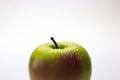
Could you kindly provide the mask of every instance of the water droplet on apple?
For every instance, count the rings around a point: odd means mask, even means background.
[[[51,56],[53,60],[54,58],[53,54],[52,56]]]
[[[80,50],[76,49],[76,53],[77,52]]]

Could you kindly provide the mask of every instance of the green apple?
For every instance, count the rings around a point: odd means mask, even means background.
[[[86,50],[80,45],[73,42],[65,41],[56,43],[52,36],[51,38],[53,42],[50,42],[39,45],[32,53],[30,57],[29,64],[29,68],[30,80],[90,80],[91,74],[91,61],[89,56]]]

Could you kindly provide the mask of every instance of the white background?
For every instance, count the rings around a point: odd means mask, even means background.
[[[3,80],[30,80],[29,78],[28,69],[28,65],[29,57],[35,47],[36,47],[40,44],[45,42],[49,42],[51,40],[49,39],[52,35],[57,41],[72,41],[78,43],[82,45],[86,48],[89,53],[91,57],[93,69],[92,70],[92,75],[91,80],[120,80],[120,25],[120,0],[0,0],[0,79]]]

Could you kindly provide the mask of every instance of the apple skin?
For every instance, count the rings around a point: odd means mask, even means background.
[[[55,46],[52,42],[45,43],[38,46],[32,53],[30,57],[29,64],[29,68],[30,80],[90,80],[91,74],[91,61],[89,56],[86,50],[82,46],[77,44],[73,42],[64,41],[62,42],[57,42],[59,48],[57,50]]]

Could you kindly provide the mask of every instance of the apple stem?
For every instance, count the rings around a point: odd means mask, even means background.
[[[52,40],[56,47],[57,50],[58,48],[58,46],[56,42],[53,37],[49,38]]]

